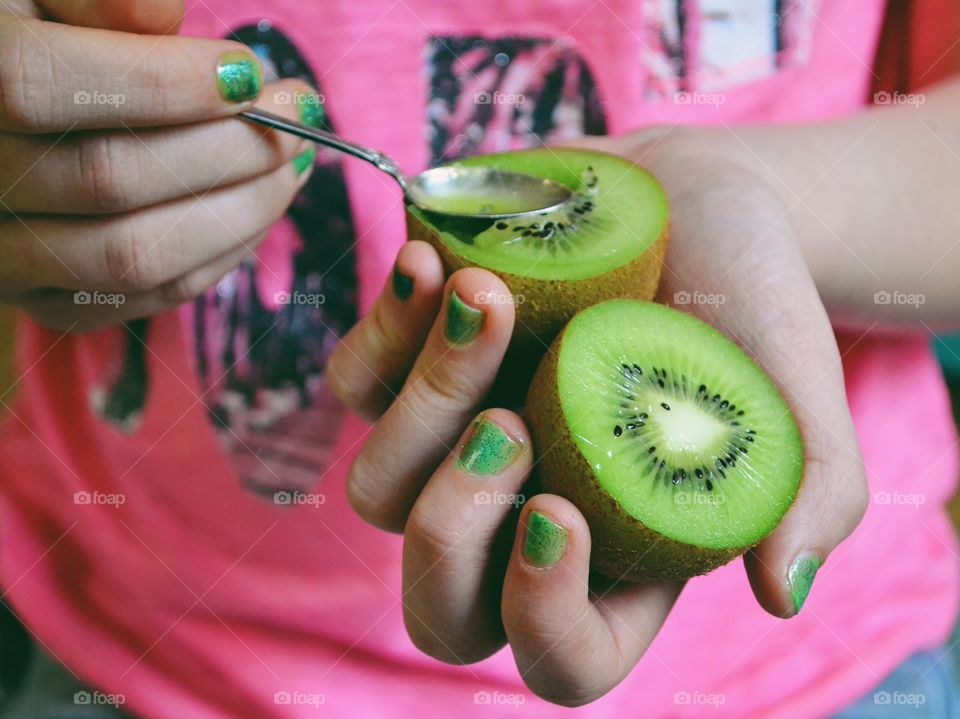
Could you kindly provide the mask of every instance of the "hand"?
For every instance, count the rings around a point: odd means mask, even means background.
[[[480,269],[459,270],[444,284],[440,261],[431,246],[413,241],[399,251],[395,274],[371,310],[336,349],[328,367],[330,383],[347,404],[374,424],[350,471],[347,493],[361,517],[378,527],[404,533],[403,596],[405,623],[413,642],[429,655],[456,665],[484,659],[509,641],[524,681],[539,696],[563,705],[580,705],[597,699],[626,677],[652,641],[681,590],[681,584],[589,585],[590,532],[580,512],[564,498],[545,494],[526,499],[517,521],[510,500],[521,492],[532,463],[529,435],[518,415],[493,408],[474,418],[497,372],[514,323],[513,305],[489,299],[508,296],[508,290],[495,275]],[[805,437],[807,469],[799,497],[779,528],[744,559],[758,602],[776,616],[792,616],[804,599],[803,577],[790,569],[798,557],[823,559],[856,526],[866,506],[864,473],[846,403],[839,356],[826,314],[788,227],[780,221],[783,205],[768,185],[745,164],[730,161],[703,142],[679,131],[673,141],[645,132],[621,140],[605,138],[582,143],[628,156],[661,178],[672,200],[673,226],[660,300],[669,303],[679,291],[724,297],[723,301],[684,306],[737,340],[773,376],[793,408]],[[561,556],[524,551],[527,532],[551,526],[566,541]],[[469,326],[468,341],[452,342],[456,338]]]
[[[295,119],[311,89],[293,80],[262,88],[262,68],[250,50],[235,42],[173,37],[183,10],[181,0],[75,2],[71,0],[41,0],[0,5],[0,229],[0,301],[21,307],[42,323],[58,329],[86,330],[163,311],[195,297],[250,255],[308,177],[310,145],[231,117],[251,107],[263,93],[259,106]]]

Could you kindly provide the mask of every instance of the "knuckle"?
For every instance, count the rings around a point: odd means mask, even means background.
[[[4,20],[0,22],[0,115],[5,125],[15,130],[36,131],[42,127],[44,116],[48,109],[44,107],[52,96],[51,90],[52,70],[50,58],[37,51],[37,44],[30,42],[27,33],[16,24],[20,21]]]
[[[389,405],[389,399],[386,392],[380,393],[376,387],[372,392],[367,383],[359,380],[364,379],[357,376],[357,372],[369,372],[345,344],[341,341],[334,350],[326,366],[326,375],[327,383],[332,392],[347,407],[361,418],[369,422],[373,421],[383,413]]]
[[[412,405],[422,409],[429,416],[438,415],[471,407],[477,402],[476,391],[467,379],[455,373],[451,364],[440,360],[433,367],[429,367],[419,374],[409,387],[405,393],[412,395]]]
[[[403,532],[403,521],[387,509],[391,504],[378,489],[380,482],[378,478],[380,471],[372,462],[365,451],[360,451],[351,466],[347,478],[347,494],[349,503],[356,513],[366,522],[377,528],[396,533]]]
[[[377,302],[370,315],[371,325],[371,333],[374,349],[377,353],[389,358],[405,354],[409,348],[409,344],[397,330],[394,324],[386,316],[383,302]]]
[[[152,290],[163,284],[166,278],[161,256],[159,250],[140,238],[147,235],[141,234],[138,221],[130,219],[121,222],[107,236],[104,243],[104,263],[108,279],[112,286],[126,291],[143,292]]]
[[[209,284],[202,272],[191,272],[176,279],[165,283],[158,290],[161,303],[167,306],[178,306],[195,299],[207,289]]]
[[[456,557],[459,548],[464,545],[465,535],[462,527],[455,522],[452,525],[438,520],[438,513],[421,501],[414,505],[406,524],[405,539],[415,547],[418,553],[430,560],[428,566],[434,567],[437,563],[453,561],[459,563]]]
[[[115,212],[131,208],[131,198],[133,194],[133,185],[140,173],[131,165],[136,153],[126,152],[127,146],[124,139],[105,134],[94,139],[80,142],[78,155],[80,188],[87,198],[94,211]]]

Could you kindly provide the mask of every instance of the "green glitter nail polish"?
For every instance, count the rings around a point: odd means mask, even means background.
[[[298,94],[296,98],[299,116],[302,123],[308,126],[319,130],[323,124],[325,116],[324,110],[321,99],[318,95],[306,94]]]
[[[523,542],[523,553],[527,561],[535,567],[544,568],[549,567],[560,561],[564,554],[567,541],[567,530],[538,511],[533,511],[528,515],[526,530]]]
[[[495,423],[485,418],[482,418],[475,423],[473,434],[461,450],[456,462],[458,468],[473,475],[490,476],[499,473],[511,463],[519,452],[520,448],[517,442],[512,439]]]
[[[316,146],[310,146],[309,148],[295,158],[294,157],[293,164],[298,176],[300,176],[314,165],[317,153]]]
[[[226,53],[221,56],[217,71],[217,82],[220,95],[226,102],[241,103],[251,101],[259,96],[264,82],[263,70],[258,60],[248,53],[236,51]]]
[[[414,288],[414,279],[402,273],[396,263],[393,268],[392,279],[392,285],[393,291],[396,297],[401,300],[406,300],[412,295]]]
[[[473,341],[481,331],[485,320],[485,313],[481,310],[472,307],[465,303],[454,290],[450,296],[446,315],[445,334],[447,338],[452,344],[461,346],[466,345]]]
[[[789,569],[787,579],[795,614],[800,611],[806,600],[817,572],[821,565],[821,560],[817,555],[810,553],[803,553],[797,557]]]

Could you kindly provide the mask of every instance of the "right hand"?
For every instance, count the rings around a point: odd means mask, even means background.
[[[309,176],[310,163],[299,176],[293,161],[310,148],[306,142],[233,118],[255,105],[297,120],[299,102],[313,101],[311,88],[289,79],[264,88],[259,61],[247,47],[231,41],[173,37],[183,13],[183,0],[153,0],[133,3],[126,0],[9,0],[0,6],[0,237],[0,302],[19,306],[43,324],[62,330],[88,330],[168,310],[200,294],[251,254]],[[217,71],[228,52],[251,59],[261,81],[230,98],[221,94]]]

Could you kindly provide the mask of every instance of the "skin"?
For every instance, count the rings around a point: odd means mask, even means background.
[[[891,106],[816,125],[698,129],[660,128],[585,143],[641,163],[661,179],[672,203],[673,227],[659,299],[669,303],[679,290],[724,294],[725,304],[686,306],[738,342],[772,375],[796,413],[806,443],[807,471],[798,501],[777,530],[745,558],[746,571],[760,606],[776,616],[792,616],[798,594],[796,558],[828,555],[858,524],[867,502],[864,472],[844,393],[840,359],[827,314],[850,327],[903,332],[950,325],[958,297],[960,219],[953,190],[960,185],[960,82],[950,81],[928,94],[922,108]],[[229,119],[252,104],[226,103],[217,91],[216,68],[222,53],[244,49],[232,42],[174,38],[184,6],[176,0],[44,0],[5,0],[0,6],[0,213],[0,301],[16,304],[50,327],[86,330],[165,310],[201,293],[250,253],[308,176],[298,178],[293,160],[306,150],[301,142]],[[499,407],[485,412],[520,448],[501,471],[477,477],[458,466],[457,457],[496,374],[516,321],[512,304],[476,300],[487,292],[503,297],[509,290],[491,272],[463,268],[445,282],[439,257],[428,244],[412,241],[399,250],[397,267],[412,283],[412,294],[401,300],[389,280],[373,308],[336,349],[328,369],[331,385],[351,408],[376,423],[350,470],[347,492],[358,514],[377,527],[404,534],[404,616],[411,638],[425,653],[452,664],[479,661],[509,642],[524,681],[546,700],[570,706],[591,702],[613,688],[641,659],[683,587],[679,584],[589,585],[590,535],[582,516],[571,503],[548,493],[526,498],[518,519],[510,502],[476,502],[477,492],[520,494],[532,464],[529,434],[517,414]],[[548,567],[528,562],[523,531],[533,510],[566,531],[562,556]],[[471,342],[454,346],[446,339],[445,320],[451,291],[486,317]],[[123,106],[75,106],[72,95],[94,86],[130,94]],[[128,294],[122,308],[73,305],[77,287]],[[287,82],[265,88],[257,105],[293,118],[297,108],[270,102],[282,91],[310,91]],[[922,307],[874,304],[874,291],[924,292]],[[940,52],[928,61],[940,76],[954,56]],[[45,133],[57,136],[69,130],[52,149]]]
[[[313,90],[299,82],[285,81],[263,87],[259,98],[242,103],[225,100],[218,88],[218,67],[225,56],[253,58],[249,49],[235,42],[174,37],[183,11],[182,1],[162,0],[132,3],[116,0],[47,0],[39,2],[0,2],[0,212],[0,302],[18,306],[44,324],[60,330],[84,331],[160,312],[194,298],[253,253],[271,225],[279,219],[310,174],[310,144],[231,118],[254,105],[297,120],[298,106],[282,99]],[[79,289],[125,295],[121,305],[76,305],[74,293]],[[120,104],[75,103],[75,94],[96,90],[124,98]]]
[[[855,332],[923,332],[957,327],[960,220],[952,190],[960,185],[960,80],[948,80],[927,93],[924,106],[875,108],[848,119],[814,125],[701,129],[651,128],[620,138],[593,138],[579,144],[622,154],[647,168],[663,182],[672,206],[672,230],[658,301],[670,304],[678,291],[724,295],[725,303],[683,306],[737,341],[775,380],[796,415],[804,440],[807,467],[798,499],[777,529],[744,557],[745,570],[759,605],[776,617],[792,617],[815,591],[815,571],[856,527],[869,503],[865,472],[846,399],[840,357],[829,317]],[[480,486],[506,493],[519,492],[530,470],[529,437],[520,417],[505,409],[485,411],[525,447],[513,463],[482,485],[456,468],[457,435],[471,422],[498,368],[514,319],[511,304],[477,304],[489,317],[473,344],[452,348],[441,341],[443,316],[408,312],[388,290],[335,351],[329,370],[334,389],[361,415],[376,422],[348,477],[349,498],[359,514],[374,526],[404,534],[404,607],[408,633],[419,648],[444,662],[463,663],[481,660],[509,642],[524,682],[542,698],[571,707],[591,702],[615,687],[642,657],[683,587],[679,584],[592,585],[588,576],[590,535],[581,513],[564,499],[544,493],[527,499],[518,522],[507,505],[478,505],[470,499]],[[398,265],[416,281],[411,302],[422,309],[444,304],[452,289],[464,298],[507,291],[497,276],[480,269],[458,270],[444,285],[439,260],[431,246],[413,241],[399,250]],[[566,550],[553,567],[536,567],[524,556],[524,526],[534,510],[566,530]],[[924,293],[922,306],[876,304],[875,291]],[[515,537],[508,551],[498,539],[503,533]],[[413,350],[417,336],[426,338],[419,352]]]

